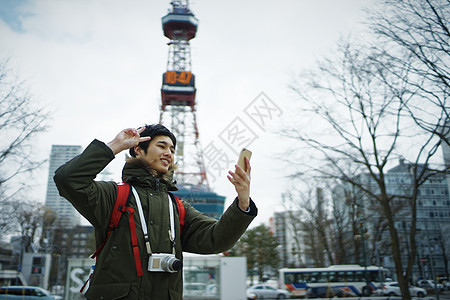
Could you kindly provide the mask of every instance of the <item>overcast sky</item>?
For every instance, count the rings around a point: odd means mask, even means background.
[[[14,0],[0,0],[0,58],[10,58],[10,65],[21,79],[26,80],[36,101],[54,110],[50,130],[42,136],[35,150],[48,159],[52,144],[87,145],[95,138],[108,142],[123,128],[159,122],[161,75],[165,72],[168,54],[167,38],[162,34],[161,19],[170,7],[169,0]],[[222,133],[240,119],[253,133],[253,139],[249,147],[253,152],[251,194],[259,208],[259,215],[254,224],[267,223],[274,211],[282,211],[281,193],[292,188],[285,178],[283,150],[287,145],[273,131],[295,106],[296,96],[287,87],[292,80],[293,73],[314,66],[315,59],[330,52],[340,37],[355,34],[364,18],[363,9],[375,0],[282,0],[278,1],[232,0],[223,1],[197,0],[190,3],[191,9],[199,21],[197,36],[191,41],[192,57],[192,70],[196,77],[197,97],[197,118],[202,146],[213,145],[224,147]],[[233,200],[235,193],[224,172],[220,175],[208,180],[217,193],[227,196],[226,206]],[[263,126],[249,119],[246,113],[263,102],[271,104],[274,114],[265,118]],[[41,171],[42,175],[36,177],[36,200],[44,201],[46,189],[48,169]],[[119,181],[124,156],[120,153],[110,167],[114,180]]]

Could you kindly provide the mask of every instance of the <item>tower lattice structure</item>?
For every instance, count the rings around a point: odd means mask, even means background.
[[[176,180],[179,184],[209,187],[199,138],[199,134],[196,117],[196,96],[195,77],[191,69],[191,50],[189,42],[195,37],[198,25],[198,20],[190,10],[188,0],[173,0],[171,3],[172,7],[162,19],[162,25],[165,36],[170,39],[167,66],[167,70],[162,77],[160,123],[170,127],[177,138],[176,162],[179,168],[175,171]]]

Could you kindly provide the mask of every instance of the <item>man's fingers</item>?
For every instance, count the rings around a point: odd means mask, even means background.
[[[139,133],[139,134],[143,132],[146,128],[146,126],[142,126],[142,127],[137,128],[137,133]]]
[[[139,134],[137,130],[133,128],[127,128],[129,129],[124,129],[123,132],[124,134],[132,137],[139,136]]]
[[[244,161],[246,166],[246,173],[249,174],[250,174],[251,168],[249,159],[246,157],[244,157]]]
[[[235,173],[231,171],[227,172],[229,173],[228,177],[232,180],[235,185],[236,183],[241,185],[244,184],[249,184],[250,180],[250,177],[246,173],[242,171],[240,172],[238,171]]]

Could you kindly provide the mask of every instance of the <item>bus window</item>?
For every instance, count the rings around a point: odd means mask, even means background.
[[[328,272],[320,272],[322,273],[318,273],[318,282],[322,283],[327,282],[328,282],[328,276],[329,276]]]
[[[347,282],[355,282],[354,273],[355,272],[349,271],[347,272],[345,272],[345,277]]]
[[[297,273],[295,278],[295,282],[298,283],[304,283],[305,281],[304,276],[306,276],[306,274],[298,273]]]
[[[354,274],[355,276],[354,278],[355,282],[365,282],[364,272],[360,271],[356,271]]]
[[[310,280],[308,282],[312,283],[316,283],[320,281],[318,281],[319,273],[315,272],[312,272],[310,275]]]
[[[348,278],[347,277],[346,272],[337,272],[335,273],[335,277],[333,281],[334,282],[348,282]]]
[[[285,276],[285,283],[287,284],[291,284],[295,282],[295,275],[291,273],[286,273]]]
[[[379,281],[379,276],[378,271],[369,271],[368,278],[369,281],[373,281],[375,282]]]

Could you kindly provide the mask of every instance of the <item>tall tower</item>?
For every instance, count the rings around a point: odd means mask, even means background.
[[[189,41],[195,37],[197,29],[198,20],[189,9],[187,0],[175,0],[171,2],[172,6],[172,10],[162,18],[162,25],[165,36],[170,39],[167,67],[167,71],[163,74],[163,81],[161,91],[161,102],[160,123],[170,126],[177,138],[177,158],[178,170],[176,173],[177,181],[182,184],[187,183],[198,185],[204,184],[208,185],[204,166],[203,157],[200,147],[198,130],[196,120],[196,106],[195,97],[196,93],[195,82],[195,77],[191,70],[191,52]]]
[[[189,42],[197,35],[198,20],[190,10],[188,0],[172,0],[168,14],[162,17],[162,26],[164,34],[169,40],[169,49],[167,65],[167,71],[163,74],[161,92],[161,98],[160,123],[165,125],[173,131],[177,138],[176,162],[178,167],[174,174],[180,188],[177,194],[187,200],[198,205],[197,209],[214,217],[218,217],[222,214],[225,197],[219,196],[211,191],[208,184],[202,150],[200,144],[196,116],[196,96],[195,77],[191,69],[191,50]]]

